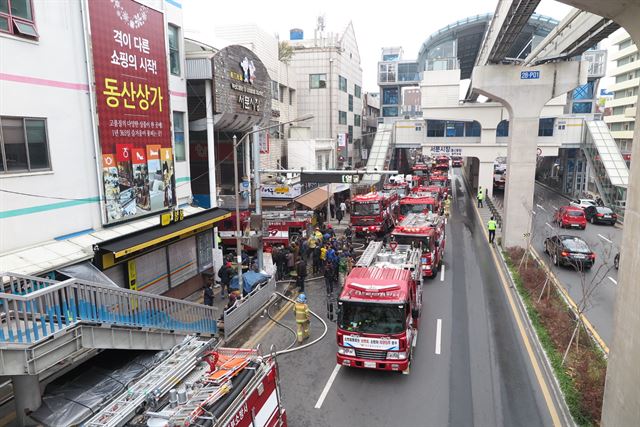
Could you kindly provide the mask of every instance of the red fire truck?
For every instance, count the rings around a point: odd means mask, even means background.
[[[358,236],[368,232],[383,234],[392,229],[395,224],[398,214],[399,207],[398,200],[398,194],[394,191],[386,192],[373,192],[362,195],[353,196],[351,200],[351,209],[350,222],[353,230]]]
[[[452,167],[462,167],[463,165],[463,158],[460,156],[452,156]]]
[[[448,156],[444,155],[440,155],[436,157],[435,162],[434,169],[444,170],[448,170],[449,168],[449,163],[450,159]]]
[[[386,191],[393,191],[397,193],[401,197],[407,195],[409,192],[410,184],[403,175],[398,175],[390,177],[388,181],[384,183],[383,188]]]
[[[412,166],[412,173],[415,178],[416,176],[418,180],[418,184],[421,184],[428,181],[429,171],[430,173],[430,168],[427,164],[423,163],[417,163]]]
[[[414,347],[417,340],[418,326],[422,305],[422,278],[419,272],[420,251],[410,245],[395,245],[394,249],[384,248],[382,242],[372,241],[367,247],[355,267],[347,277],[338,301],[337,356],[337,363],[343,366],[384,370],[401,371],[408,375]]]
[[[443,172],[434,172],[429,176],[430,185],[435,185],[441,187],[445,193],[446,196],[449,192],[449,187],[450,181],[447,172],[441,173]]]
[[[446,194],[445,190],[446,189],[437,185],[429,185],[427,186],[421,186],[415,187],[412,189],[412,193],[431,193],[435,195],[437,195],[437,197],[439,201],[443,200]]]
[[[412,244],[420,248],[422,254],[420,258],[420,268],[423,276],[434,278],[442,265],[444,255],[445,243],[445,225],[442,217],[434,214],[429,215],[425,214],[409,214],[399,225],[395,227],[391,234],[392,240],[400,244]]]
[[[263,223],[263,248],[268,249],[276,245],[283,245],[287,247],[292,243],[296,242],[302,237],[306,237],[311,226],[311,222],[313,215],[313,211],[266,211],[262,213]],[[236,228],[236,218],[233,214],[230,218],[222,222],[219,226],[219,230],[223,245],[228,248],[236,248],[236,242],[235,238]],[[249,230],[251,213],[248,211],[240,211],[241,223],[241,233]],[[243,248],[250,251],[258,249],[244,244]]]
[[[400,199],[400,209],[399,220],[401,221],[408,215],[412,213],[427,213],[431,212],[436,213],[440,213],[441,207],[440,201],[437,193],[425,192],[415,192]]]
[[[287,247],[292,243],[296,243],[302,238],[306,238],[310,232],[313,215],[313,211],[268,211],[263,213],[262,219],[263,221],[263,245],[265,250],[277,245],[282,245]]]

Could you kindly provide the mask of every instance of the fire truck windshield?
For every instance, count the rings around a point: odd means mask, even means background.
[[[352,215],[357,216],[363,216],[378,215],[380,212],[380,208],[378,203],[355,203],[353,209]]]
[[[393,234],[393,237],[396,242],[401,245],[408,245],[415,244],[419,242],[422,244],[422,248],[423,252],[430,252],[430,237],[426,236],[410,235],[397,234]]]
[[[402,204],[400,208],[401,208],[401,214],[405,216],[411,213],[422,213],[426,212],[433,211],[433,204]]]
[[[347,331],[354,332],[377,334],[397,334],[405,331],[405,309],[404,305],[390,304],[378,304],[342,301],[338,322],[340,328]]]

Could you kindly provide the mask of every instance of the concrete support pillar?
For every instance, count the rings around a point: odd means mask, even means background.
[[[616,305],[614,313],[614,334],[609,356],[601,425],[605,427],[612,427],[637,425],[640,418],[640,314],[640,286],[638,286],[638,267],[640,260],[640,108],[636,108],[636,124],[632,148],[632,158],[626,204],[624,228],[621,247],[620,268],[618,272],[618,284],[616,294]],[[573,6],[614,20],[627,30],[634,40],[636,46],[640,46],[640,2],[632,0],[559,0]]]
[[[490,128],[484,128],[484,126],[481,130],[480,143],[484,145],[485,144],[491,144],[495,145],[497,136],[496,135],[496,127]]]
[[[40,385],[38,376],[34,375],[22,375],[18,376],[13,376],[12,379],[17,424],[20,426],[25,426],[28,420],[25,411],[33,411],[39,408],[42,403]]]
[[[487,162],[479,161],[478,180],[478,185],[482,187],[484,191],[485,196],[493,196],[493,169],[494,171],[493,161]]]
[[[505,247],[525,247],[527,242],[526,234],[530,232],[534,189],[539,112],[548,101],[586,82],[587,66],[578,61],[546,64],[525,69],[515,65],[494,65],[475,67],[472,78],[473,90],[503,104],[510,114],[510,140],[507,151],[507,165],[508,175],[505,193],[503,234]]]

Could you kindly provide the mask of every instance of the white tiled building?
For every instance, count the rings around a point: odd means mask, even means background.
[[[289,41],[295,50],[290,64],[296,72],[298,109],[300,115],[312,114],[315,118],[309,122],[312,137],[320,144],[325,144],[322,149],[316,151],[316,168],[328,169],[354,163],[352,159],[361,153],[354,153],[354,141],[361,139],[362,103],[362,71],[359,51],[353,26],[351,22],[341,34],[320,34],[313,38]],[[338,147],[337,155],[332,154],[331,148],[335,146],[340,133],[348,135],[348,147]]]
[[[613,94],[613,99],[608,100],[604,106],[611,108],[612,114],[603,118],[608,125],[622,153],[626,154],[631,152],[631,147],[635,125],[635,120],[640,80],[640,53],[628,33],[622,30],[614,34],[612,42],[613,46],[610,51],[610,60],[617,65],[609,70],[608,74],[615,79],[615,83],[608,88]]]

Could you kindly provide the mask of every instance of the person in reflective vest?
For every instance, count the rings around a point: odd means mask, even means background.
[[[444,202],[444,214],[446,218],[448,218],[450,214],[451,197],[448,194]]]
[[[294,306],[294,310],[297,327],[297,339],[298,343],[302,343],[303,341],[309,337],[309,328],[310,320],[308,306],[306,302],[306,297],[304,293],[301,293],[298,297]]]
[[[493,215],[488,222],[487,225],[488,230],[489,234],[489,242],[490,244],[494,242],[496,229],[497,229],[497,223],[494,218]]]
[[[477,198],[478,208],[482,208],[483,206],[484,192],[482,187],[480,185],[478,189]]]

